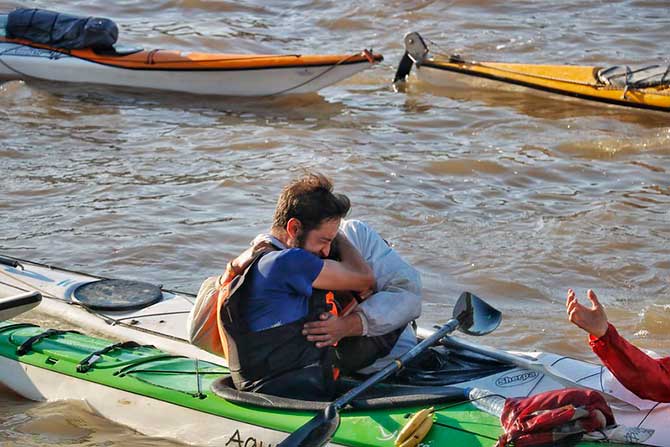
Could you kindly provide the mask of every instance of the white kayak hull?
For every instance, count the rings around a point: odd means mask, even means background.
[[[195,410],[168,402],[83,380],[78,379],[45,369],[22,363],[0,356],[1,383],[18,394],[31,400],[40,401],[81,400],[94,412],[112,421],[129,427],[148,436],[177,440],[187,444],[211,447],[219,447],[227,445],[237,445],[238,440],[249,445],[255,445],[252,440],[260,440],[275,445],[287,437],[286,433]]]
[[[372,65],[367,62],[335,65],[315,66],[293,66],[274,68],[187,70],[131,69],[98,63],[46,49],[34,48],[14,43],[0,42],[0,78],[29,80],[34,79],[57,82],[94,84],[152,90],[160,90],[202,95],[239,96],[265,96],[285,94],[300,94],[314,92],[350,77]]]

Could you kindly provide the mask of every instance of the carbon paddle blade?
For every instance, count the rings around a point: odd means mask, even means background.
[[[406,50],[399,64],[394,78],[393,83],[394,84],[404,81],[411,71],[414,63],[412,59],[410,58],[409,54]]]
[[[501,312],[494,308],[484,301],[475,295],[469,292],[463,292],[459,298],[453,310],[453,318],[457,319],[460,323],[458,330],[466,334],[477,336],[485,335],[493,331],[500,325],[502,318]]]
[[[331,439],[338,427],[340,422],[340,418],[339,413],[333,405],[331,404],[307,423],[294,432],[275,447],[321,447],[327,444]]]

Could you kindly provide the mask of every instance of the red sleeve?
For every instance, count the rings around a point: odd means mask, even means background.
[[[620,336],[614,326],[610,324],[606,332],[602,337],[597,339],[591,336],[589,342],[594,352],[600,358],[603,363],[622,384],[640,398],[661,402],[670,402],[670,357],[659,359],[652,358]]]

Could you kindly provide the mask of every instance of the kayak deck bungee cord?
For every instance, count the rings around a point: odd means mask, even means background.
[[[617,66],[605,67],[570,65],[550,65],[471,61],[455,54],[440,54],[432,52],[418,32],[411,32],[404,37],[405,53],[399,65],[393,83],[402,82],[409,74],[413,65],[416,65],[416,72],[419,79],[429,84],[445,87],[468,89],[487,89],[498,88],[502,85],[519,86],[575,98],[629,107],[670,112],[670,66],[666,64],[658,64],[641,67]]]

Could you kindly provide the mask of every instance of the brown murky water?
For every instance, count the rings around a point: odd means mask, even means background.
[[[668,62],[666,1],[562,2],[424,1],[362,2],[299,1],[143,1],[107,2],[59,2],[62,11],[111,17],[120,24],[122,43],[153,47],[225,52],[336,53],[371,47],[387,56],[385,63],[316,95],[268,99],[221,99],[26,82],[0,84],[0,249],[4,253],[109,276],[139,279],[194,292],[203,278],[217,271],[258,232],[268,227],[278,189],[290,178],[309,168],[327,173],[354,203],[352,216],[370,222],[422,272],[426,295],[421,325],[445,322],[460,291],[468,289],[488,299],[505,313],[505,324],[486,343],[506,348],[551,350],[591,359],[582,334],[565,323],[563,299],[567,287],[596,289],[622,333],[643,347],[670,355],[670,175],[670,115],[608,107],[501,89],[496,91],[439,89],[414,82],[401,94],[389,87],[405,33],[416,29],[446,50],[484,60],[588,64]],[[32,403],[0,391],[0,444],[10,446],[171,446],[170,441],[147,438],[99,418],[78,402]],[[30,318],[48,327],[53,322],[36,313]],[[0,1],[0,10],[10,10],[21,3]],[[36,1],[29,6],[54,7],[50,2]]]

